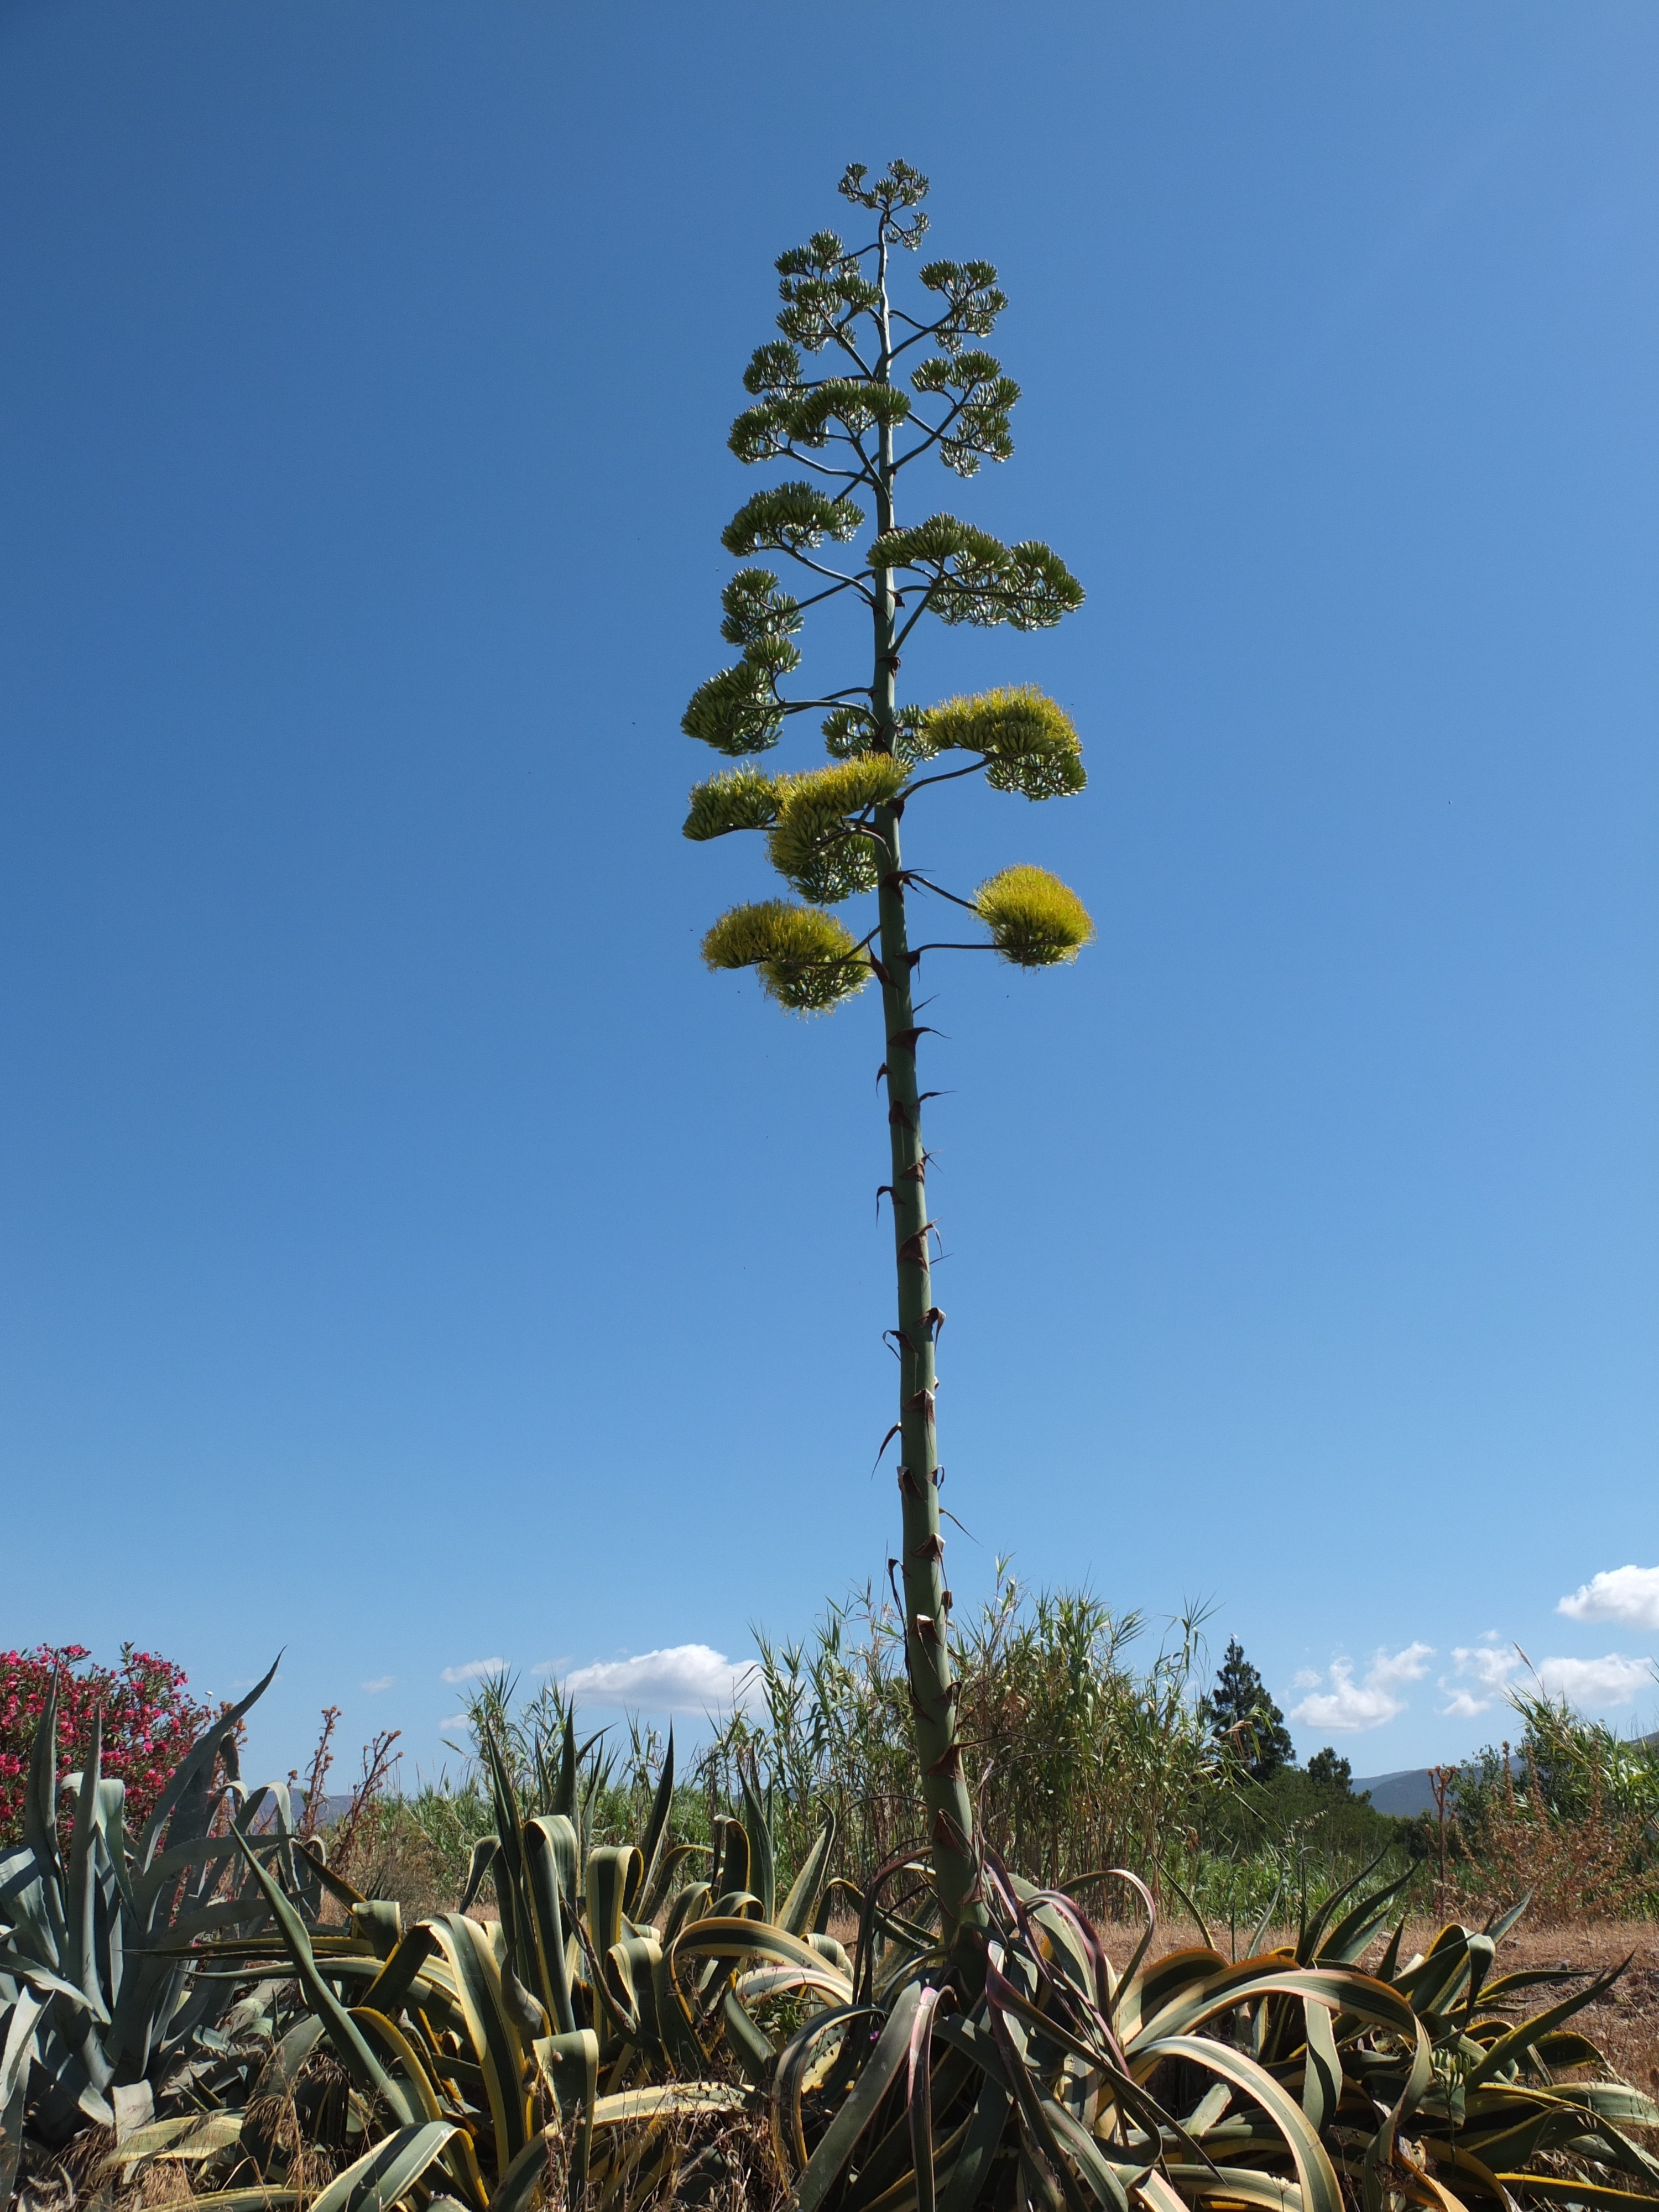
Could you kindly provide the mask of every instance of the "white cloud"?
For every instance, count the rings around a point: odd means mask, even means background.
[[[1485,1711],[1506,1693],[1522,1662],[1513,1644],[1500,1644],[1495,1632],[1488,1632],[1476,1647],[1454,1647],[1451,1674],[1440,1676],[1437,1686],[1448,1696],[1449,1703],[1441,1709],[1443,1717],[1472,1718]]]
[[[1596,1659],[1546,1657],[1534,1670],[1513,1644],[1501,1645],[1491,1633],[1476,1646],[1454,1649],[1452,1674],[1440,1677],[1439,1686],[1450,1700],[1442,1710],[1443,1716],[1469,1719],[1486,1711],[1506,1696],[1524,1674],[1533,1674],[1538,1688],[1548,1697],[1565,1699],[1568,1704],[1586,1711],[1625,1705],[1656,1680],[1652,1661],[1610,1654]]]
[[[1610,1654],[1596,1659],[1547,1658],[1538,1666],[1538,1679],[1546,1693],[1586,1711],[1631,1703],[1639,1690],[1654,1686],[1656,1677],[1653,1664],[1649,1659],[1625,1657]]]
[[[575,1668],[564,1678],[564,1692],[579,1701],[663,1712],[702,1712],[743,1702],[756,1670],[752,1664],[737,1665],[705,1644],[690,1644],[658,1650],[621,1661],[602,1662]]]
[[[1630,1565],[1598,1572],[1574,1595],[1562,1597],[1555,1609],[1561,1615],[1581,1621],[1607,1620],[1644,1631],[1659,1630],[1659,1567],[1644,1568]]]
[[[1395,1694],[1401,1685],[1422,1678],[1433,1649],[1418,1641],[1391,1655],[1381,1650],[1375,1654],[1362,1684],[1352,1680],[1352,1662],[1346,1658],[1334,1659],[1329,1670],[1329,1690],[1306,1697],[1292,1710],[1291,1718],[1309,1728],[1338,1732],[1366,1730],[1390,1722],[1406,1709],[1406,1700]]]
[[[440,1718],[438,1727],[445,1729],[463,1728],[467,1724],[471,1717],[465,1711]]]
[[[1319,1686],[1323,1678],[1320,1671],[1304,1668],[1297,1671],[1292,1679],[1292,1687],[1300,1690],[1316,1689]]]
[[[397,1678],[392,1675],[385,1675],[360,1682],[360,1689],[369,1694],[377,1694],[382,1692],[394,1686]]]
[[[457,1666],[446,1668],[441,1672],[441,1681],[452,1686],[479,1679],[504,1670],[509,1662],[502,1658],[496,1656],[470,1661]]]

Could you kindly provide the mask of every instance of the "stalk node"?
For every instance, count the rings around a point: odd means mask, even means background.
[[[936,1813],[930,1840],[932,1844],[966,1855],[972,1850],[969,1838],[942,1807]]]

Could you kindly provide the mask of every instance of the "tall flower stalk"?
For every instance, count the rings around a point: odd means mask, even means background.
[[[793,775],[741,764],[695,787],[684,834],[701,840],[743,830],[765,832],[771,864],[807,904],[777,899],[732,908],[707,933],[703,956],[712,969],[753,968],[775,1000],[794,1012],[827,1012],[876,981],[883,1004],[897,1298],[899,1486],[907,1672],[936,1893],[947,1936],[979,1925],[984,1911],[952,1674],[935,1402],[940,1312],[933,1301],[922,1104],[912,977],[925,951],[988,950],[1026,968],[1072,960],[1094,932],[1077,896],[1041,867],[1011,866],[962,898],[904,866],[900,832],[908,805],[924,790],[971,775],[1033,800],[1079,793],[1085,782],[1078,732],[1058,704],[1025,686],[921,708],[900,703],[902,647],[923,617],[983,627],[1049,628],[1082,603],[1082,589],[1051,549],[1036,540],[1009,545],[945,513],[902,528],[896,501],[902,471],[931,453],[964,479],[1012,453],[1008,418],[1019,389],[975,342],[988,335],[1006,301],[988,262],[933,262],[918,271],[926,313],[914,315],[892,296],[895,251],[915,252],[926,234],[927,179],[896,160],[878,180],[853,164],[838,189],[873,222],[874,237],[851,247],[827,229],[779,258],[781,337],[757,349],[743,380],[755,403],[737,418],[728,442],[744,464],[787,459],[811,472],[757,494],[722,534],[735,557],[781,553],[806,575],[806,596],[785,592],[769,568],[742,567],[724,592],[724,635],[743,658],[699,687],[682,720],[685,733],[744,763],[776,746],[790,716],[817,712],[831,764]],[[870,679],[812,697],[785,696],[806,610],[851,592],[868,607],[873,645]],[[981,936],[912,945],[908,908],[915,894],[939,896],[983,926]],[[877,919],[860,938],[828,908],[873,892]],[[873,504],[876,531],[860,563],[837,564],[832,548],[852,544],[869,519],[860,496]],[[830,374],[809,375],[803,356],[829,353]],[[929,775],[917,771],[952,750],[967,760]]]

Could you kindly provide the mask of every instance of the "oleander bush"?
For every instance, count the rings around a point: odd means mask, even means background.
[[[70,1764],[78,1766],[88,1754],[95,1718],[100,1729],[102,1771],[124,1782],[128,1820],[137,1826],[148,1819],[170,1772],[213,1717],[213,1709],[189,1697],[185,1669],[162,1657],[124,1644],[118,1666],[93,1664],[88,1648],[71,1644],[0,1652],[0,1850],[21,1842],[30,1751],[50,1699],[55,1697],[59,1731]]]

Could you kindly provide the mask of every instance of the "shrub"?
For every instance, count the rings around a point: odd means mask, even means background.
[[[186,1673],[174,1662],[127,1644],[116,1667],[88,1666],[89,1649],[73,1644],[0,1653],[0,1850],[21,1842],[29,1753],[55,1680],[58,1686],[58,1736],[62,1764],[73,1771],[82,1766],[90,1750],[94,1713],[102,1713],[103,1774],[126,1784],[126,1819],[136,1832],[148,1818],[170,1773],[213,1717],[215,1709],[188,1696]]]

